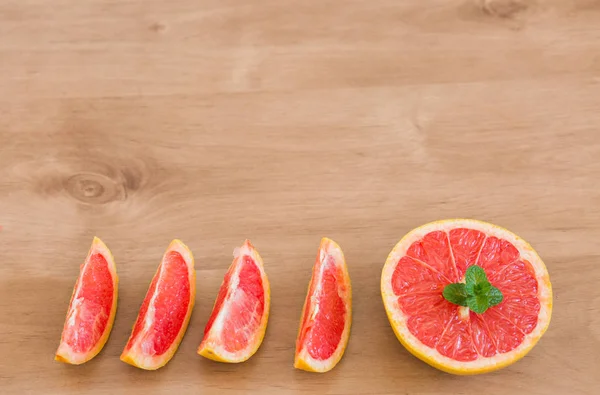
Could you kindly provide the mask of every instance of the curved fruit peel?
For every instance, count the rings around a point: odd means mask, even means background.
[[[228,271],[236,275],[237,264],[241,266],[241,258],[245,256],[250,256],[258,268],[261,274],[261,279],[264,292],[264,303],[263,314],[254,341],[250,342],[247,348],[237,353],[231,353],[224,349],[219,339],[219,334],[214,325],[204,337],[198,348],[197,353],[206,358],[217,362],[228,363],[240,363],[246,361],[255,354],[263,342],[266,332],[270,309],[270,284],[264,268],[264,264],[261,256],[248,239],[244,243],[241,247],[234,250],[234,259]],[[227,313],[228,301],[231,289],[228,289],[228,293],[214,322],[223,319],[221,315]],[[217,298],[213,306],[213,311],[217,306]],[[220,287],[226,286],[225,279]]]
[[[89,351],[85,353],[78,353],[73,351],[67,344],[63,342],[61,336],[61,343],[58,348],[55,355],[55,360],[64,363],[77,365],[82,364],[92,359],[101,351],[108,340],[115,319],[117,306],[118,294],[118,278],[116,270],[116,265],[112,253],[99,237],[94,237],[92,244],[80,272],[80,278],[86,265],[93,253],[100,253],[105,259],[108,264],[108,268],[113,280],[113,300],[107,324],[104,331],[97,344]],[[78,291],[79,277],[72,292],[67,313],[67,318],[71,308],[74,297]]]
[[[332,370],[339,362],[343,356],[349,340],[352,318],[352,290],[351,283],[343,253],[339,245],[329,238],[324,237],[321,241],[318,252],[317,259],[313,268],[311,279],[308,286],[307,295],[302,311],[299,326],[297,343],[299,342],[304,328],[305,323],[303,319],[305,315],[306,309],[312,309],[313,294],[317,291],[319,274],[316,269],[323,266],[324,261],[328,256],[332,256],[342,274],[343,280],[343,289],[341,297],[344,301],[346,308],[346,315],[344,328],[338,345],[331,357],[323,361],[314,359],[303,346],[297,345],[294,362],[294,368],[311,372],[323,373]],[[315,309],[311,311],[309,319],[312,319],[316,313]],[[339,286],[337,291],[340,292]]]
[[[177,351],[178,347],[184,336],[188,326],[194,305],[196,292],[195,283],[194,257],[190,250],[184,243],[175,238],[169,245],[154,276],[152,282],[160,275],[162,264],[166,257],[167,253],[174,251],[178,252],[183,258],[188,268],[188,277],[190,285],[190,297],[187,312],[181,327],[173,342],[167,351],[158,356],[147,355],[137,348],[137,344],[134,343],[130,349],[126,347],[120,357],[121,361],[144,370],[155,370],[164,366],[170,361]],[[133,330],[135,327],[135,321],[132,327],[132,334],[129,340],[133,337]],[[145,298],[152,297],[147,294]],[[138,335],[143,335],[142,330]],[[147,313],[151,311],[149,306]]]

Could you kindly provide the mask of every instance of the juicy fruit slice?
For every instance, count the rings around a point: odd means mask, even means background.
[[[121,356],[122,361],[142,369],[155,370],[165,365],[174,355],[186,331],[195,301],[195,281],[194,258],[187,246],[178,240],[173,240],[165,253],[144,299],[128,342]]]
[[[387,315],[398,339],[412,354],[438,369],[455,374],[476,374],[496,370],[514,363],[530,351],[549,326],[552,308],[552,292],[547,269],[537,253],[523,240],[507,230],[491,224],[473,220],[457,219],[440,221],[424,225],[410,232],[397,244],[388,257],[382,272],[381,291]],[[448,283],[464,282],[466,269],[474,264],[483,268],[490,283],[501,291],[504,297],[501,303],[488,309],[482,314],[477,314],[464,307],[453,304],[444,299],[441,292]]]
[[[215,361],[233,363],[243,362],[250,358],[259,348],[264,338],[268,321],[270,306],[270,286],[264,268],[262,259],[248,239],[242,246],[234,251],[234,260],[225,276],[211,314],[204,331],[204,337],[198,349],[198,354]]]
[[[325,372],[331,370],[341,359],[348,343],[350,331],[352,311],[351,300],[351,284],[342,250],[335,242],[323,237],[319,248],[301,317],[301,321],[296,346],[294,367],[311,372]]]
[[[80,274],[73,291],[62,334],[61,341],[55,356],[57,361],[73,364],[81,364],[93,358],[100,352],[107,341],[115,318],[117,303],[118,281],[114,259],[110,251],[100,239],[95,237],[87,256],[80,270]]]

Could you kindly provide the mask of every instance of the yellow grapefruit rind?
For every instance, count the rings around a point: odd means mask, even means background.
[[[509,366],[525,356],[530,351],[545,332],[550,322],[552,309],[552,290],[548,272],[545,265],[534,249],[526,242],[518,236],[502,227],[481,221],[469,219],[449,219],[432,222],[421,226],[413,230],[403,237],[396,245],[389,255],[383,268],[381,280],[381,293],[387,315],[394,332],[401,344],[413,355],[430,365],[445,372],[458,375],[472,375],[490,372]],[[521,259],[528,261],[534,269],[538,285],[538,296],[540,303],[540,309],[537,326],[532,332],[526,335],[522,343],[512,351],[487,358],[483,357],[474,361],[466,362],[457,361],[444,356],[434,349],[424,345],[406,328],[406,320],[399,307],[397,301],[398,297],[393,293],[391,281],[392,275],[400,258],[404,256],[410,245],[432,231],[443,230],[447,231],[456,228],[467,228],[479,230],[489,236],[495,236],[509,241],[517,248],[521,255]]]
[[[106,327],[96,346],[86,353],[77,353],[72,351],[68,345],[61,340],[60,344],[55,355],[55,360],[60,362],[77,365],[82,364],[92,359],[102,350],[108,339],[115,319],[117,306],[118,292],[118,278],[114,258],[111,252],[108,248],[98,237],[94,237],[92,244],[84,263],[87,263],[92,254],[97,252],[104,256],[108,264],[108,268],[113,280],[113,302]],[[69,305],[69,310],[72,305],[73,299],[77,291],[77,285],[80,281],[77,281],[72,293]],[[80,276],[82,274],[84,267],[81,267]],[[67,310],[67,318],[69,312]]]
[[[327,238],[322,238],[319,248],[318,256],[322,263],[326,255],[333,255],[335,261],[339,266],[343,274],[343,279],[345,287],[345,291],[341,296],[345,303],[347,309],[346,314],[345,326],[337,348],[330,358],[324,361],[314,360],[304,347],[295,353],[294,367],[298,369],[310,372],[324,373],[333,369],[339,362],[342,358],[347,347],[349,339],[352,320],[352,292],[351,283],[343,252],[339,245],[332,240]],[[303,317],[307,308],[313,308],[312,304],[309,305],[310,297],[310,291],[313,281],[317,281],[317,277],[318,273],[315,273],[315,265],[313,271],[308,287],[307,294],[300,318],[300,322],[298,332],[298,339],[302,331]]]
[[[159,356],[147,356],[137,348],[137,344],[133,344],[129,350],[124,350],[120,358],[120,360],[133,366],[146,370],[156,370],[166,365],[172,358],[175,354],[184,336],[188,326],[195,302],[196,288],[196,275],[194,267],[194,258],[192,252],[184,243],[175,238],[169,245],[153,278],[160,275],[160,269],[167,253],[171,251],[176,251],[182,256],[188,267],[188,276],[190,284],[190,298],[186,315],[179,332],[169,349],[164,353]],[[137,320],[137,316],[132,327],[132,334]],[[150,304],[146,313],[150,312]]]
[[[221,346],[217,329],[214,324],[209,332],[202,341],[197,351],[199,355],[214,361],[226,363],[240,363],[246,361],[256,353],[263,341],[265,336],[267,327],[270,310],[270,284],[264,268],[264,264],[261,257],[249,240],[246,240],[237,253],[240,253],[234,259],[232,266],[241,261],[241,257],[248,255],[253,259],[260,271],[264,293],[264,304],[263,315],[257,332],[253,341],[249,342],[248,347],[244,350],[234,353],[229,352]],[[215,319],[215,323],[219,320],[219,316],[227,313],[227,295],[221,307],[220,314]],[[214,309],[217,299],[215,299]]]

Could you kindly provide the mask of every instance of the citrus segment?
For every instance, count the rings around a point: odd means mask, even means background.
[[[488,273],[493,277],[496,273],[507,265],[516,261],[519,257],[519,252],[513,244],[506,240],[491,236],[486,239],[480,252],[478,262],[477,260],[477,265],[482,267]]]
[[[98,238],[94,238],[93,242],[86,259],[81,267],[79,276],[76,282],[67,313],[60,344],[55,356],[55,360],[73,364],[81,364],[91,359],[100,352],[108,338],[113,324],[116,312],[118,280],[114,260],[111,253],[104,243]]]
[[[446,326],[443,333],[436,346],[436,350],[441,354],[447,357],[460,361],[471,361],[477,358],[477,354],[471,338],[470,322],[461,318],[457,311],[453,311],[449,321]]]
[[[216,361],[234,363],[242,362],[250,358],[259,348],[264,338],[268,320],[270,305],[270,289],[262,259],[248,239],[242,246],[234,251],[234,259],[224,278],[211,314],[204,331],[204,337],[198,349],[198,354]]]
[[[344,329],[346,308],[344,302],[338,293],[337,279],[342,275],[334,263],[328,262],[322,272],[322,287],[316,296],[320,301],[319,306],[314,315],[314,321],[312,326],[304,331],[303,336],[300,340],[300,346],[304,345],[307,349],[310,356],[315,359],[321,360],[325,360],[331,357],[335,351],[340,341]],[[329,257],[330,261],[333,259]]]
[[[396,246],[390,254],[382,272],[381,291],[388,318],[400,342],[414,355],[439,369],[455,374],[474,374],[495,370],[508,365],[523,357],[537,342],[549,324],[552,306],[552,293],[548,273],[541,259],[529,245],[513,233],[494,225],[472,220],[447,220],[427,224],[408,233]],[[460,282],[464,283],[466,270],[474,264],[483,268],[492,286],[497,287],[503,295],[503,301],[479,315],[465,307],[450,303],[441,293],[448,284]]]
[[[478,354],[484,357],[491,357],[497,354],[496,341],[491,336],[490,330],[488,328],[481,315],[470,312],[471,330],[471,334],[474,346]]]
[[[457,271],[457,279],[461,279],[464,277],[467,267],[474,265],[478,258],[484,241],[486,237],[484,233],[473,229],[459,228],[457,229],[452,229],[448,232],[450,244],[452,248],[452,253]]]
[[[121,356],[121,360],[132,365],[143,369],[152,370],[162,367],[170,360],[175,353],[186,331],[194,304],[195,296],[195,281],[194,260],[191,252],[180,240],[174,240],[169,246],[163,257],[142,304],[130,337]]]
[[[441,231],[435,231],[427,234],[420,240],[413,243],[408,250],[406,255],[425,263],[432,269],[446,278],[450,280],[459,278],[451,260],[448,237],[446,233]]]
[[[313,271],[301,317],[301,322],[296,344],[295,367],[304,370],[316,372],[325,372],[332,369],[342,357],[348,342],[351,323],[351,286],[343,253],[339,246],[330,239],[324,238],[321,242]]]

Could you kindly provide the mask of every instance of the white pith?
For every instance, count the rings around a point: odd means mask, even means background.
[[[204,337],[199,349],[205,349],[216,356],[223,361],[232,362],[241,362],[246,360],[254,354],[260,346],[262,341],[259,336],[264,335],[264,327],[268,318],[270,309],[269,286],[268,279],[264,270],[264,265],[262,259],[256,250],[247,242],[241,247],[234,249],[234,260],[232,264],[233,270],[230,277],[230,281],[227,294],[215,319],[210,330]],[[253,261],[257,267],[260,273],[264,292],[264,302],[261,320],[255,332],[249,340],[246,348],[235,352],[231,352],[225,349],[222,344],[221,336],[226,318],[228,317],[230,308],[237,298],[245,296],[238,292],[239,278],[239,274],[243,266],[243,258],[248,255]]]
[[[350,301],[346,308],[346,318],[344,321],[344,328],[338,344],[333,354],[327,360],[318,360],[313,358],[304,345],[299,351],[296,356],[296,364],[301,361],[307,365],[311,366],[314,371],[323,372],[330,370],[338,363],[342,356],[348,342],[351,325],[351,286],[343,253],[341,249],[337,244],[330,240],[322,241],[322,247],[325,242],[326,248],[321,248],[319,254],[319,270],[311,280],[311,285],[314,281],[317,285],[305,308],[309,310],[307,321],[314,320],[319,310],[319,301],[317,296],[322,288],[322,280],[327,264],[330,260],[327,258],[332,257],[335,264],[340,270],[343,275],[347,286],[344,293],[343,284],[339,284],[338,289],[338,295],[345,301]],[[301,319],[302,321],[304,314],[304,310]]]
[[[460,219],[434,222],[415,229],[409,233],[397,244],[389,255],[383,268],[381,285],[383,300],[390,320],[395,329],[412,350],[417,350],[426,360],[431,360],[442,366],[454,371],[462,371],[466,374],[470,371],[491,370],[497,366],[504,366],[524,355],[537,341],[546,329],[550,320],[552,296],[548,274],[544,264],[535,251],[523,240],[511,232],[491,224],[473,220]],[[477,230],[483,232],[487,237],[492,236],[509,241],[516,247],[520,254],[520,258],[529,262],[533,268],[538,282],[538,298],[540,302],[540,308],[537,325],[531,333],[525,335],[522,343],[514,349],[506,353],[500,353],[490,357],[479,356],[473,361],[460,361],[444,356],[435,349],[425,345],[409,331],[406,325],[408,318],[402,311],[398,304],[398,296],[394,294],[391,279],[398,262],[406,253],[409,247],[416,241],[421,239],[428,233],[441,230],[446,232],[457,228],[465,228]]]
[[[144,319],[144,323],[143,327],[138,334],[136,339],[129,350],[125,354],[134,361],[137,366],[143,369],[155,369],[163,365],[170,360],[176,351],[178,346],[171,349],[160,355],[156,356],[154,350],[148,347],[152,344],[153,338],[152,327],[155,321],[155,301],[159,292],[155,292],[151,298]],[[158,290],[162,280],[163,280],[164,262],[167,255],[170,251],[178,252],[184,260],[188,269],[188,278],[190,282],[190,300],[187,313],[181,328],[173,342],[178,344],[187,328],[187,322],[191,314],[194,303],[193,299],[195,294],[194,289],[195,285],[194,270],[194,260],[189,250],[183,243],[178,240],[174,240],[169,246],[164,254],[156,274],[157,278],[156,286],[155,290]]]

